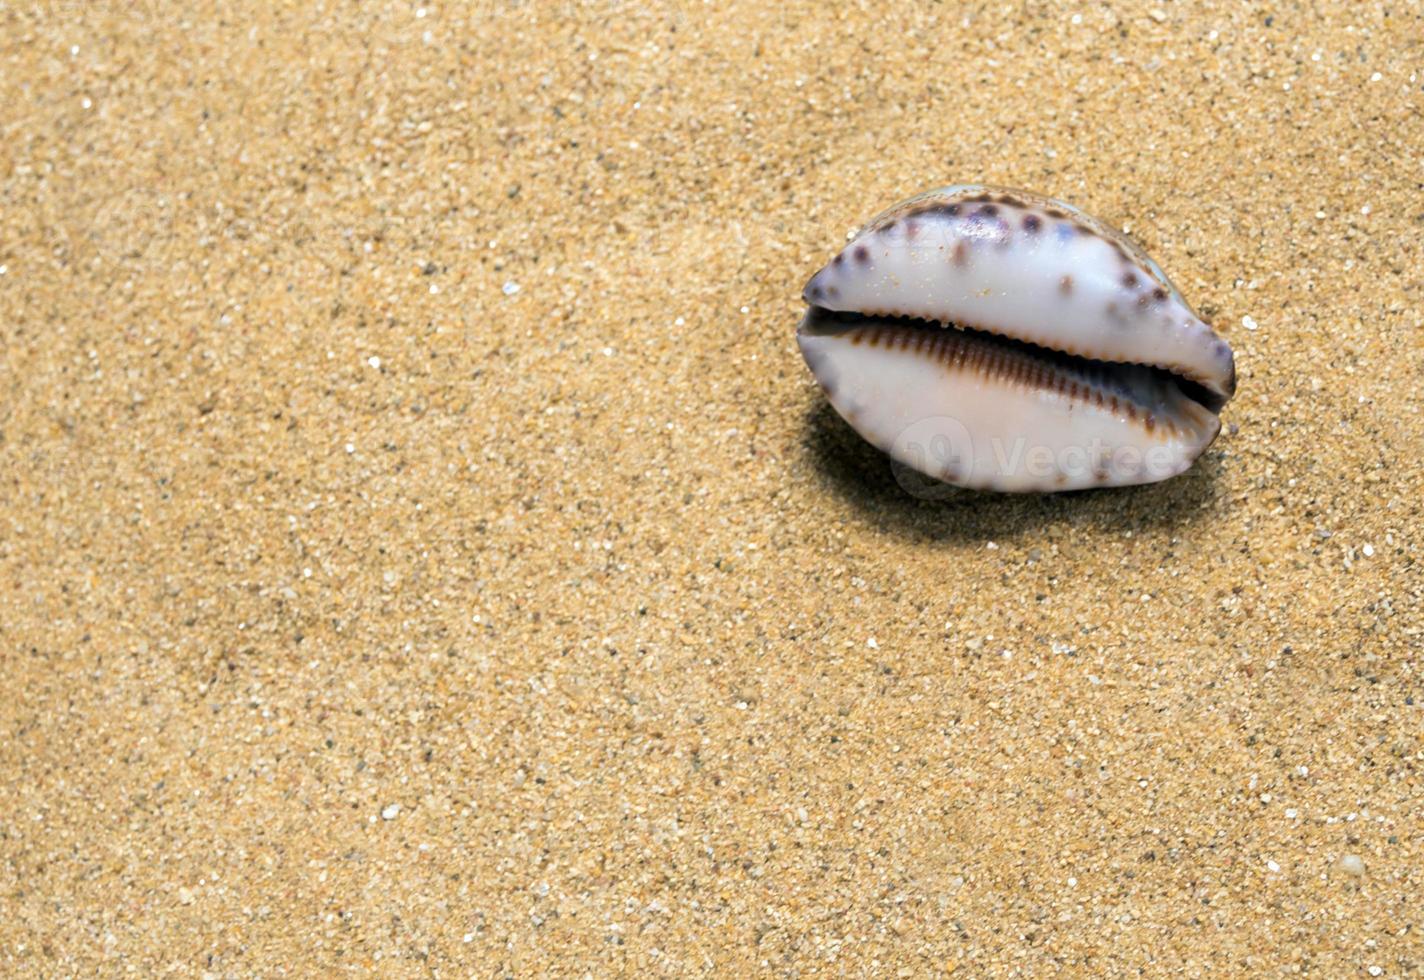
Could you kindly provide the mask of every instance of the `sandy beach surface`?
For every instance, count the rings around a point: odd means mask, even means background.
[[[1424,10],[1417,2],[875,3],[194,3],[0,2],[0,973],[9,976],[727,976],[1416,975],[1424,966],[1424,706],[1421,523],[1424,519]],[[1187,475],[1152,487],[1051,496],[905,492],[887,462],[829,410],[793,343],[803,283],[868,216],[912,192],[956,181],[988,181],[1057,195],[1126,228],[1235,347],[1240,385],[1217,442]]]

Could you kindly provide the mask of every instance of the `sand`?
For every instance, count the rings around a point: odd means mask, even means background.
[[[0,5],[0,973],[7,975],[938,975],[1405,975],[1424,966],[1424,705],[1421,537],[1424,18],[1414,2],[882,5],[535,3],[401,5],[97,2]],[[1032,497],[904,492],[888,464],[829,411],[792,341],[804,281],[863,219],[911,192],[955,181],[992,181],[1060,196],[1128,229],[1235,347],[1241,384],[1221,438],[1186,476],[1141,489]]]

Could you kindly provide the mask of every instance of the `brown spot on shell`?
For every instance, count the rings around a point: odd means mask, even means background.
[[[1137,276],[1133,271],[1128,271],[1123,276],[1121,282],[1124,287],[1130,289],[1136,289],[1139,280]]]
[[[855,246],[853,253],[854,260],[859,263],[864,264],[869,262],[870,256],[868,248],[863,245]]]
[[[935,201],[915,208],[907,213],[911,216],[924,217],[942,216],[952,218],[958,216],[962,206],[958,203],[947,203],[940,201]]]
[[[1042,224],[1042,219],[1036,214],[1031,213],[1024,216],[1022,223],[1023,229],[1031,234],[1035,234],[1041,230]]]
[[[1046,212],[1049,217],[1056,220],[1060,220],[1068,217],[1067,212],[1057,208],[1049,208]]]
[[[962,239],[956,242],[952,251],[952,258],[955,265],[962,267],[967,265],[968,257],[968,250],[967,245]]]
[[[1156,302],[1162,302],[1166,300],[1168,296],[1167,291],[1158,285],[1152,292],[1152,299]]]
[[[999,211],[998,207],[993,204],[986,204],[980,208],[978,213],[986,217],[993,217],[997,215]]]
[[[1060,293],[1066,296],[1072,293],[1074,286],[1074,281],[1072,275],[1066,274],[1060,279],[1059,286]]]

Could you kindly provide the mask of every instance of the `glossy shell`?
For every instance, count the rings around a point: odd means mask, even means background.
[[[994,490],[1043,491],[1152,482],[1183,472],[1215,438],[1220,426],[1217,412],[1235,389],[1232,350],[1193,311],[1160,268],[1122,233],[1062,202],[1019,191],[962,185],[916,196],[872,219],[838,255],[808,282],[803,295],[811,307],[797,335],[803,355],[836,409],[863,436],[904,464],[949,483]]]

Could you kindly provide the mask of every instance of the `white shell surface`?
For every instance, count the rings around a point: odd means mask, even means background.
[[[946,328],[874,320],[848,327],[819,325],[813,310],[797,333],[800,350],[837,411],[863,436],[898,461],[936,479],[966,487],[1013,492],[1054,491],[1155,482],[1183,472],[1218,434],[1218,416],[1191,400],[1159,373],[1135,367],[1108,377],[1105,371],[1046,365],[1030,352],[1004,348],[978,334]]]
[[[957,185],[913,197],[872,220],[804,289],[807,302],[827,309],[881,315],[918,317],[972,327],[1088,358],[1157,366],[1196,381],[1226,399],[1234,391],[1235,375],[1231,349],[1193,312],[1157,265],[1118,231],[1064,203],[1024,192],[976,185]]]

